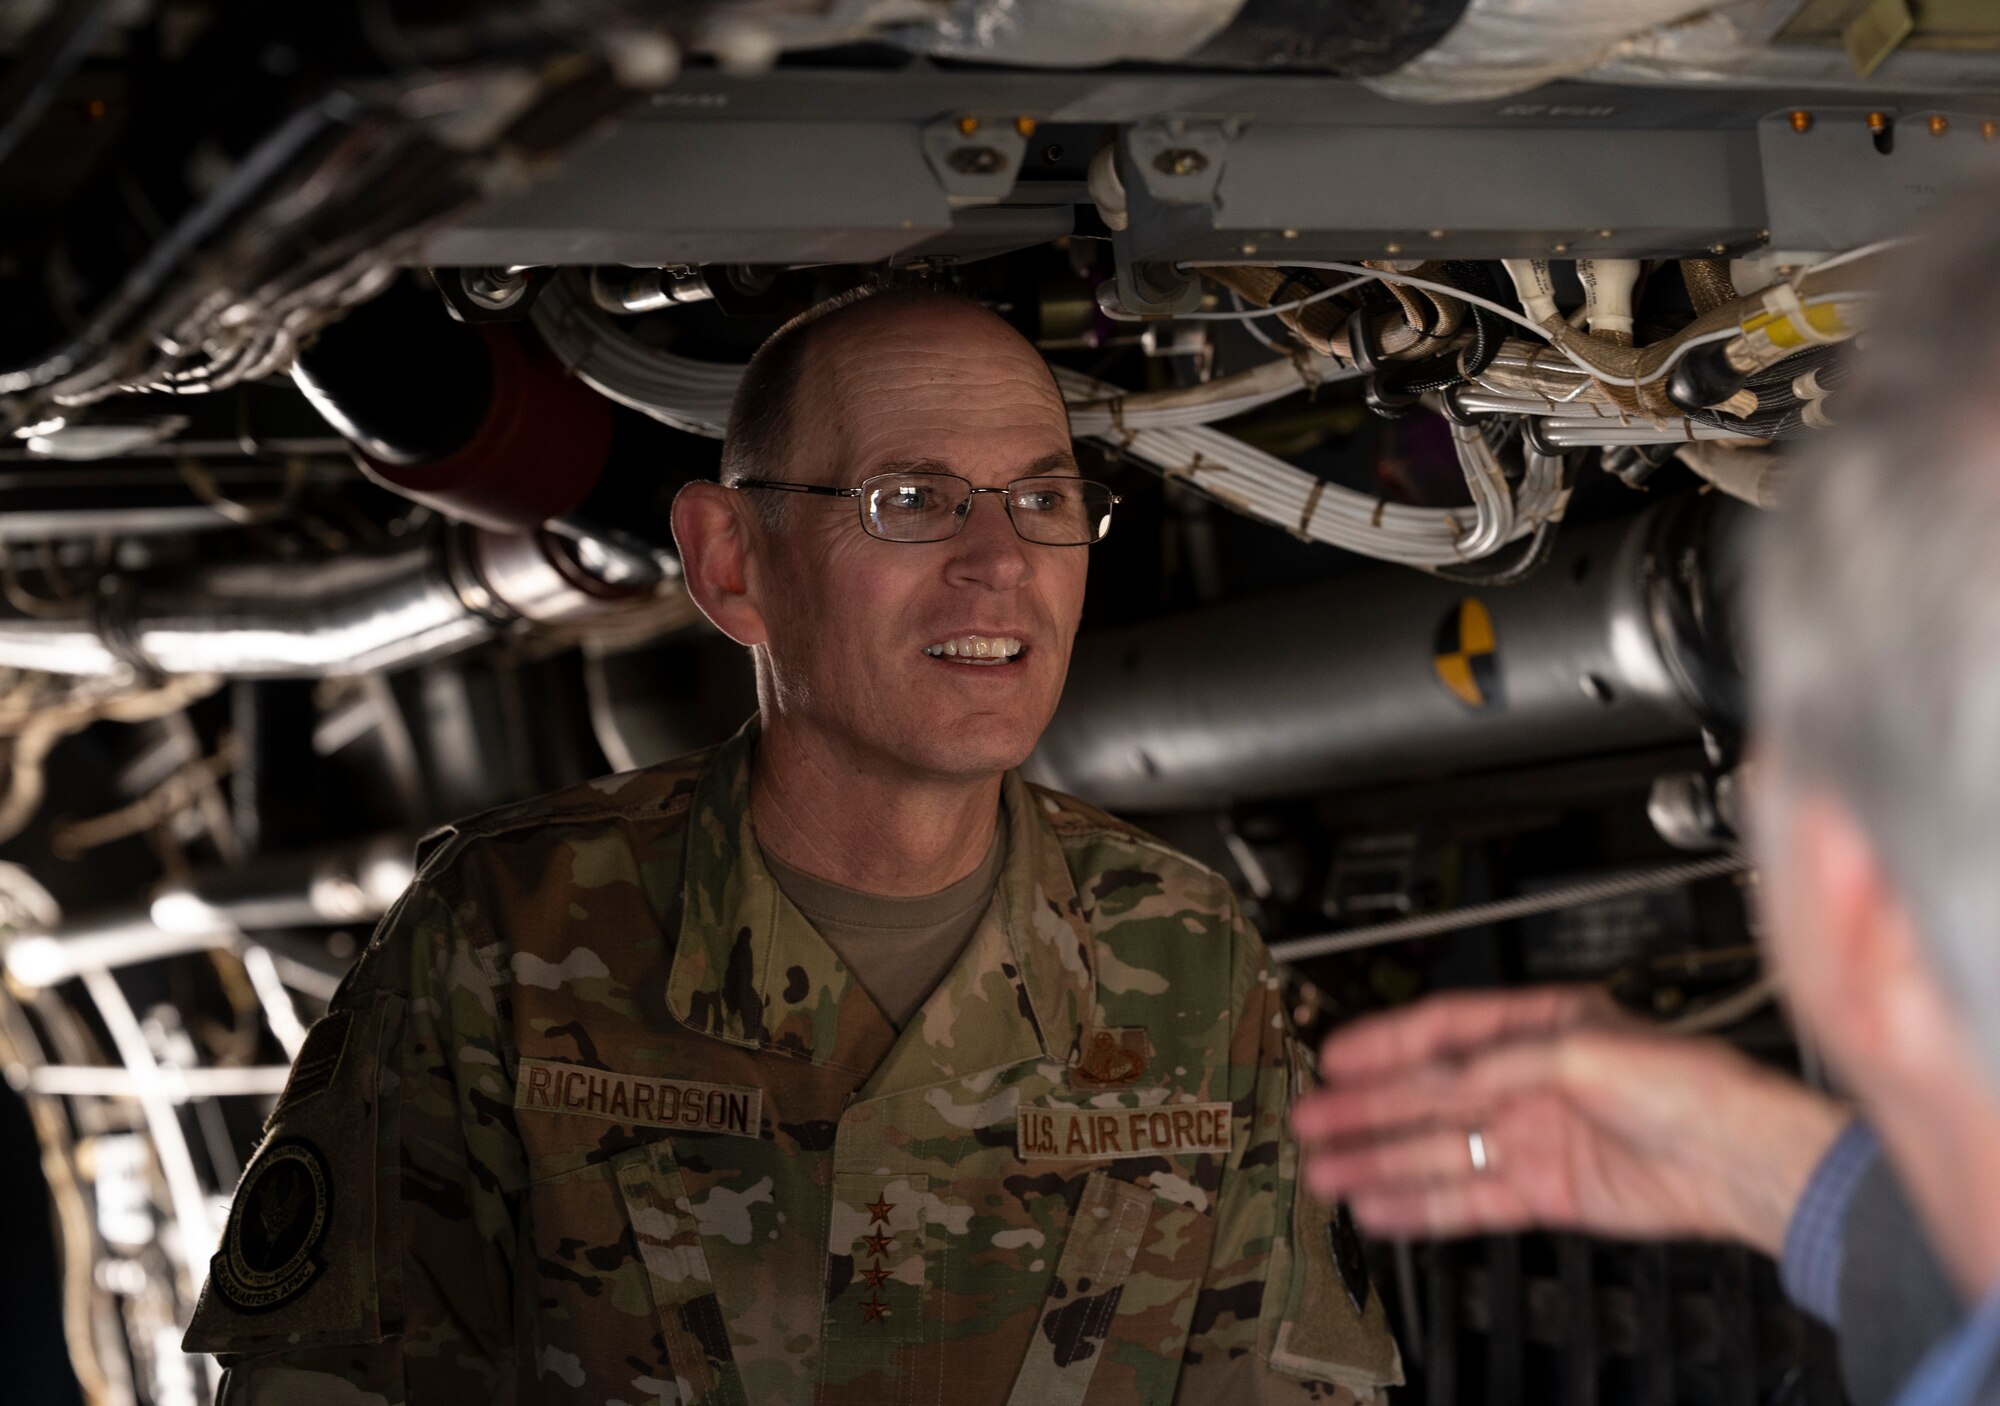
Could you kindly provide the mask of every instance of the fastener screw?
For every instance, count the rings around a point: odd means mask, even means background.
[[[1164,174],[1175,176],[1186,176],[1201,173],[1208,165],[1208,159],[1199,151],[1187,148],[1173,148],[1161,152],[1154,160],[1154,168]]]
[[[949,153],[947,160],[954,170],[967,175],[988,175],[999,171],[1004,163],[1000,152],[996,148],[985,146],[968,146],[958,148]]]

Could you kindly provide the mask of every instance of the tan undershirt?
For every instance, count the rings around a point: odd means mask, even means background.
[[[898,1030],[902,1029],[953,965],[991,901],[1005,857],[1006,823],[1003,815],[985,859],[972,874],[937,893],[915,897],[884,897],[853,890],[792,868],[766,851],[762,858],[783,893],[809,921]]]

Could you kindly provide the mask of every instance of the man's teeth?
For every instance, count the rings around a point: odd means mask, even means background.
[[[969,635],[954,638],[926,647],[924,652],[934,657],[956,659],[971,663],[1000,663],[1008,661],[1019,655],[1023,647],[1020,640],[1010,637],[990,637]]]

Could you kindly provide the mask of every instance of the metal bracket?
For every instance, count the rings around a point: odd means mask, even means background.
[[[1121,178],[1129,190],[1139,183],[1153,200],[1165,205],[1209,205],[1215,202],[1231,140],[1241,130],[1238,122],[1193,122],[1171,119],[1137,125],[1125,130]]]
[[[1011,194],[1026,151],[1026,135],[1013,119],[985,119],[970,115],[936,119],[922,128],[921,143],[923,153],[952,207],[995,204]]]
[[[1202,299],[1202,290],[1198,279],[1174,267],[1171,263],[1134,260],[1131,256],[1130,231],[1114,232],[1112,243],[1115,265],[1115,279],[1111,287],[1119,307],[1128,313],[1139,316],[1170,317],[1198,310]]]

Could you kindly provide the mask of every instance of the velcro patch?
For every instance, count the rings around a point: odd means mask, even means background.
[[[296,1059],[274,1111],[288,1111],[331,1086],[344,1054],[354,1015],[351,1010],[343,1009],[329,1013],[311,1027]]]
[[[582,1115],[622,1124],[757,1137],[761,1135],[761,1089],[650,1077],[525,1057],[519,1063],[515,1108]]]
[[[1230,1150],[1233,1131],[1230,1103],[1190,1103],[1141,1108],[1099,1109],[1047,1106],[1023,1106],[1017,1117],[1017,1155],[1022,1159],[1096,1160],[1198,1153],[1226,1154]]]

